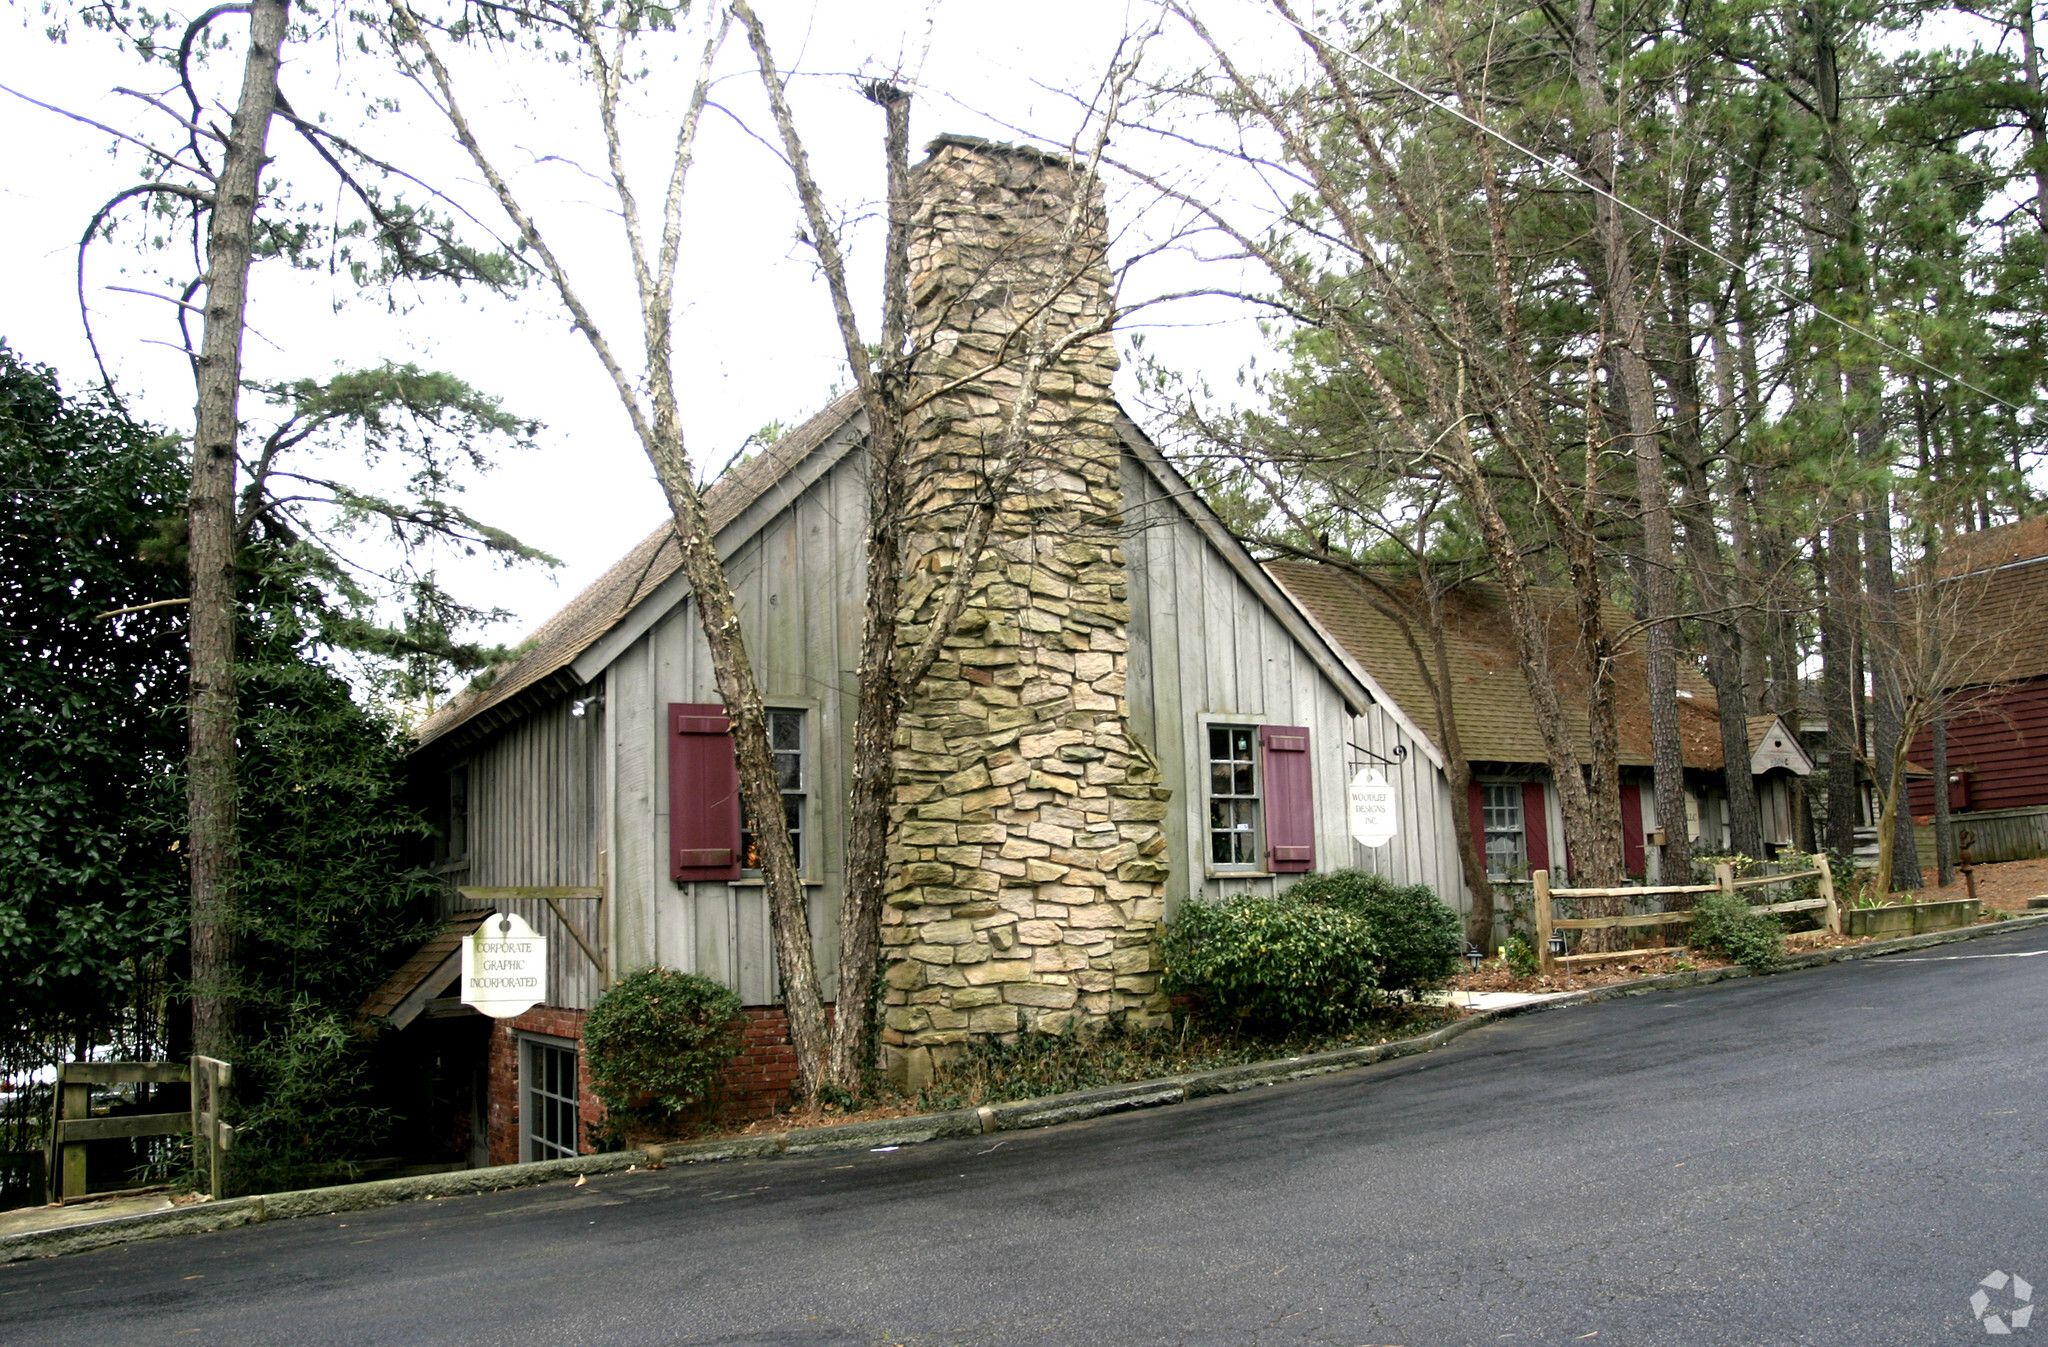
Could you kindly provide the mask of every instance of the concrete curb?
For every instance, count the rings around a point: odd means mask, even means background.
[[[1521,1015],[1756,975],[1739,966],[1662,975],[1563,995],[1533,1003],[1477,1012],[1417,1037],[995,1105],[811,1129],[674,1144],[660,1148],[663,1164],[685,1164],[902,1146],[938,1139],[1037,1128],[1311,1078],[1427,1052],[1485,1025]],[[629,1151],[237,1198],[0,1237],[0,1263],[84,1252],[139,1240],[222,1230],[272,1220],[342,1213],[420,1200],[453,1198],[530,1186],[570,1177],[621,1172],[650,1163],[649,1150]],[[1997,923],[1791,956],[1776,971],[1795,971],[1835,962],[1908,952],[2048,924],[2048,912]]]

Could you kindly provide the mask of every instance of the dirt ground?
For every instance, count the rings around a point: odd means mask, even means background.
[[[2027,910],[2027,899],[2048,894],[2048,859],[2033,859],[1977,866],[1975,872],[1978,897],[1985,907],[2014,912]],[[1936,886],[1935,873],[1931,868],[1924,873],[1925,888],[1920,895],[1921,902],[1965,898],[1967,893],[1963,877],[1958,875],[1955,883],[1945,890]]]

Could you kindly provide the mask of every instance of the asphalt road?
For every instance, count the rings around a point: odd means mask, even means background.
[[[869,1153],[690,1167],[195,1236],[0,1268],[0,1343],[157,1344],[725,1344],[1463,1344],[1929,1344],[1985,1338],[1968,1298],[1994,1269],[2038,1284],[2043,1320],[2010,1336],[2048,1336],[2048,1066],[2048,932],[2026,931],[1899,957],[1535,1015],[1476,1031],[1437,1053],[1333,1078],[1053,1129]],[[2010,1309],[2010,1282],[1990,1307]]]

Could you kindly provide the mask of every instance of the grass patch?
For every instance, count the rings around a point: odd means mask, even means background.
[[[1220,1029],[1191,1021],[1173,1029],[1132,1031],[1115,1022],[1096,1032],[1024,1033],[1009,1039],[977,1042],[937,1072],[933,1081],[916,1098],[921,1109],[938,1110],[996,1104],[1354,1046],[1382,1043],[1426,1033],[1457,1017],[1455,1012],[1439,1006],[1409,1004],[1384,1008],[1342,1032],[1270,1036]]]

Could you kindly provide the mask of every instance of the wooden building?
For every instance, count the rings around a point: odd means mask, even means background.
[[[1489,876],[1511,889],[1535,869],[1567,867],[1561,811],[1505,609],[1505,595],[1493,581],[1463,584],[1446,595],[1442,609],[1453,714],[1474,779],[1464,805],[1488,860]],[[1405,712],[1409,723],[1434,731],[1437,704],[1408,640],[1411,633],[1428,651],[1428,633],[1420,629],[1424,606],[1413,582],[1386,576],[1381,590],[1334,566],[1286,560],[1267,567],[1346,657],[1355,673],[1389,695]],[[1660,827],[1651,775],[1651,744],[1643,644],[1640,639],[1625,647],[1616,672],[1624,857],[1630,875],[1657,880],[1654,840]],[[1687,830],[1698,851],[1726,850],[1728,833],[1717,704],[1710,686],[1695,668],[1680,663],[1679,686],[1682,758],[1687,772]],[[1797,798],[1789,779],[1810,774],[1813,765],[1778,718],[1766,716],[1749,721],[1752,768],[1767,804],[1765,841],[1776,846],[1792,846],[1797,834]],[[1570,685],[1572,624],[1569,594],[1541,589],[1538,603],[1550,616],[1556,670],[1571,732],[1582,745],[1587,731],[1582,699]],[[1633,617],[1612,607],[1606,615],[1610,631],[1631,627]],[[1388,609],[1416,615],[1407,633]]]
[[[1966,648],[1948,681],[1947,751],[1950,774],[1950,809],[1962,814],[2048,806],[2048,516],[1959,536],[1943,554],[1941,584],[1950,597],[1928,605],[1943,636]],[[1909,779],[1912,813],[1919,818],[1932,817],[1932,728],[1922,728],[1908,752],[1919,772]]]
[[[1060,557],[1115,578],[1099,587],[1113,602],[1084,621],[1040,584],[976,589],[982,622],[933,676],[946,687],[944,713],[914,703],[898,759],[911,782],[939,752],[971,757],[968,812],[907,805],[889,921],[959,927],[960,954],[1019,971],[984,986],[921,943],[884,936],[892,958],[937,960],[891,980],[884,1053],[910,1079],[967,1038],[1094,1014],[1155,1014],[1164,1004],[1149,951],[1161,919],[1190,898],[1282,890],[1303,873],[1356,865],[1433,887],[1453,902],[1462,891],[1436,749],[1396,702],[1361,674],[1227,531],[1142,431],[1107,400],[1105,340],[1062,413],[1088,430],[1048,479],[1092,482],[1103,538],[1002,536],[1010,558]],[[655,965],[707,975],[738,989],[754,1025],[737,1073],[765,1107],[792,1079],[766,903],[734,800],[731,742],[672,531],[663,525],[537,631],[517,659],[424,724],[414,761],[441,800],[451,920],[460,906],[507,907],[550,938],[546,1003],[491,1027],[477,1158],[498,1164],[580,1149],[593,1119],[577,1050],[581,1019],[611,975]],[[770,714],[827,999],[833,995],[864,559],[866,415],[848,395],[715,483],[704,496]],[[961,200],[985,191],[1013,200],[1064,169],[1047,157],[948,138],[933,153]],[[1397,787],[1400,831],[1377,850],[1351,841],[1345,787],[1369,763]],[[447,993],[453,965],[423,957],[377,1004],[460,1018]],[[1096,784],[1143,761],[1149,787],[1108,799]],[[963,740],[955,730],[964,709],[1011,728]],[[955,870],[943,886],[919,873],[943,862]]]

